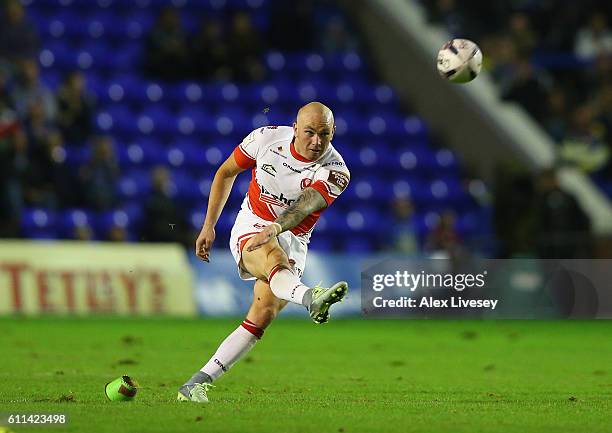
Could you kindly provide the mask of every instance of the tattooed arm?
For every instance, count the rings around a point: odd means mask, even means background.
[[[304,218],[310,214],[326,207],[327,203],[321,194],[313,188],[305,188],[296,201],[285,210],[275,221],[275,223],[279,224],[281,229],[279,233],[293,228],[299,224]]]
[[[298,225],[304,218],[312,213],[324,208],[327,206],[327,202],[319,192],[312,188],[305,188],[295,202],[288,207],[272,224],[266,227],[263,231],[256,235],[247,250],[252,251],[266,243],[272,238],[287,230],[291,229]]]

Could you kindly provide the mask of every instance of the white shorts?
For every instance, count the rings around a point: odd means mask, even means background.
[[[255,277],[240,267],[242,249],[247,241],[262,230],[271,223],[255,215],[248,210],[241,209],[238,214],[231,231],[230,242],[230,250],[238,266],[238,272],[241,279],[246,280],[253,280]],[[295,235],[290,231],[285,231],[278,236],[278,242],[287,255],[290,263],[301,278],[305,267],[306,257],[308,248],[307,245],[308,241]]]

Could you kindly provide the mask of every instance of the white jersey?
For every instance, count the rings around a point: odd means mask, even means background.
[[[350,173],[341,156],[335,149],[331,143],[325,153],[316,161],[310,161],[298,154],[294,147],[294,135],[292,126],[267,126],[252,131],[232,153],[238,165],[243,168],[252,168],[252,176],[248,191],[242,205],[242,210],[248,210],[261,219],[272,222],[289,206],[296,200],[304,188],[311,187],[317,190],[325,199],[329,206],[346,188],[350,179]],[[323,209],[309,215],[299,224],[291,230],[294,235],[302,237],[307,241]]]

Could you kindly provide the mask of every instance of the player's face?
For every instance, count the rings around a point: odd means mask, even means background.
[[[304,119],[298,119],[298,122],[294,124],[295,142],[295,146],[298,153],[310,160],[314,161],[320,158],[326,151],[333,137],[335,127],[331,118],[325,118],[321,116],[304,116]]]

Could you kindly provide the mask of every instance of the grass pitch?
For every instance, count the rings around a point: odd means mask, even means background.
[[[0,409],[5,419],[8,413],[66,413],[70,421],[63,427],[10,426],[13,432],[191,432],[454,432],[612,432],[612,321],[521,322],[337,320],[319,327],[305,320],[279,319],[250,354],[224,377],[210,393],[211,404],[203,405],[175,402],[177,388],[211,356],[220,341],[239,324],[240,320],[102,319],[1,319]],[[128,373],[142,385],[134,402],[108,402],[103,394],[104,383]]]

